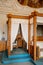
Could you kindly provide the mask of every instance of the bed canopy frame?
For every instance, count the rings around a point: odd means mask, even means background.
[[[28,38],[29,36],[28,43],[28,52],[29,54],[31,50],[30,49],[31,42],[30,37],[31,33],[30,35],[30,26],[31,28],[30,23],[30,19],[33,18],[33,48],[34,46],[33,50],[34,60],[36,60],[36,46],[37,38],[36,34],[37,30],[36,32],[37,19],[37,16],[42,17],[43,17],[43,14],[41,13],[39,13],[35,11],[30,14],[32,15],[26,16],[15,15],[9,14],[7,15],[8,19],[8,36],[7,43],[8,55],[12,54],[11,53],[11,49],[10,51],[11,47],[11,18],[24,19],[28,19]]]

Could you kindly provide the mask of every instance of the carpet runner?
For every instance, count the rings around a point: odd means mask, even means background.
[[[19,63],[28,62],[32,62],[34,64],[32,65],[36,65],[32,59],[30,55],[31,54],[25,53],[20,53],[22,54],[18,54],[7,56],[9,57],[5,57],[2,59],[2,63],[5,64],[15,63]]]

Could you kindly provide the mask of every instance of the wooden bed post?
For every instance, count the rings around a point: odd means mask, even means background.
[[[33,23],[33,40],[34,52],[34,60],[36,60],[36,40],[37,42],[36,34],[37,30],[36,29],[36,12],[34,12]]]
[[[11,53],[11,19],[12,18],[8,17],[8,38],[7,43],[8,55],[12,54]]]
[[[28,51],[30,55],[30,20],[29,18],[28,27]]]

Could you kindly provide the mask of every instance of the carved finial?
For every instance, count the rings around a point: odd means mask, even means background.
[[[30,13],[34,16],[34,15],[37,16],[37,12],[38,13],[35,9],[34,12]]]
[[[7,17],[10,18],[13,16],[11,14],[7,14]]]

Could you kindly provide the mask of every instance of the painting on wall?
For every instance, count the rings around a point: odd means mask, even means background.
[[[34,8],[38,8],[43,7],[43,0],[18,0],[19,3],[23,5],[27,5]]]

